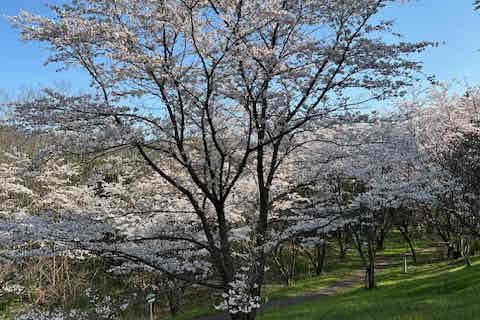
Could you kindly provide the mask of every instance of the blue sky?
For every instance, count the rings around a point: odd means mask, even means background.
[[[472,85],[480,84],[480,35],[478,31],[480,27],[480,12],[474,12],[472,5],[473,0],[413,0],[407,5],[397,5],[387,9],[381,14],[387,18],[393,18],[397,21],[396,30],[404,35],[406,40],[419,40],[446,41],[440,47],[430,49],[419,57],[424,63],[426,73],[436,75],[437,79],[444,81],[465,81]],[[0,75],[0,92],[13,94],[21,89],[59,84],[68,84],[74,88],[85,88],[88,84],[88,79],[81,71],[56,72],[55,65],[43,66],[49,53],[41,45],[33,43],[25,43],[19,40],[19,36],[16,31],[11,28],[4,17],[17,14],[21,9],[38,13],[45,14],[49,12],[45,7],[46,0],[2,0],[0,4],[0,36],[2,44],[0,51],[1,70]],[[49,0],[48,3],[60,3],[68,0]]]

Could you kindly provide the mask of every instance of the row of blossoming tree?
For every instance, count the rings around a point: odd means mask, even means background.
[[[470,246],[478,237],[478,125],[476,105],[479,96],[473,91],[464,96],[451,95],[445,90],[435,89],[425,100],[404,102],[398,110],[380,115],[348,115],[319,128],[311,128],[298,134],[300,143],[288,151],[273,180],[269,201],[269,213],[264,242],[260,248],[256,242],[256,223],[259,202],[257,181],[250,161],[225,204],[227,237],[236,270],[233,280],[222,284],[222,273],[215,264],[211,251],[220,248],[219,226],[211,207],[203,222],[187,198],[153,169],[129,145],[84,155],[80,158],[72,151],[57,150],[58,140],[65,138],[47,130],[40,146],[31,150],[19,147],[18,138],[12,143],[4,143],[1,165],[2,233],[2,257],[7,261],[17,263],[33,257],[67,256],[72,259],[108,258],[113,263],[111,271],[122,274],[135,272],[158,273],[185,283],[193,283],[224,292],[224,301],[218,306],[234,314],[253,312],[261,304],[260,291],[252,291],[263,284],[251,280],[252,267],[258,272],[258,250],[265,255],[262,273],[268,267],[279,268],[287,283],[293,275],[282,260],[282,249],[296,246],[306,253],[317,273],[321,273],[324,264],[326,243],[333,238],[348,236],[366,268],[366,287],[375,288],[375,256],[390,229],[397,228],[410,246],[412,256],[416,258],[411,229],[418,228],[434,231],[447,247],[449,256],[457,251],[469,265]],[[45,98],[16,105],[15,130],[23,125],[22,137],[29,136],[29,131],[38,129],[25,114],[35,111]],[[155,162],[164,161],[165,171],[196,192],[197,197],[202,195],[173,162],[152,155]],[[203,224],[213,229],[213,248],[204,233]],[[202,197],[201,208],[207,210],[207,201]]]
[[[378,12],[396,1],[380,0],[263,1],[207,0],[77,0],[68,5],[52,6],[53,19],[24,12],[11,19],[25,40],[45,42],[53,52],[47,62],[83,68],[91,78],[91,93],[72,96],[51,89],[12,104],[6,125],[42,139],[42,148],[30,153],[16,149],[6,152],[1,164],[2,257],[12,260],[24,257],[67,255],[84,259],[99,257],[114,260],[116,272],[159,272],[171,279],[204,286],[224,293],[218,307],[229,313],[232,319],[256,319],[269,260],[278,256],[279,250],[293,240],[305,248],[319,271],[321,254],[309,248],[320,248],[327,238],[348,232],[365,266],[367,287],[375,287],[375,255],[390,227],[397,226],[407,240],[412,226],[424,224],[436,229],[450,245],[452,235],[462,237],[462,252],[468,258],[469,242],[478,235],[476,166],[477,130],[475,91],[464,97],[452,97],[441,90],[431,94],[426,104],[413,101],[403,104],[399,110],[366,115],[357,111],[370,102],[403,95],[417,76],[421,66],[411,56],[435,44],[428,42],[407,43],[399,40],[391,22],[378,19]]]

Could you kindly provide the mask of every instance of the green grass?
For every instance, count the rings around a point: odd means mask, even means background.
[[[15,314],[20,311],[25,307],[18,299],[18,298],[12,295],[7,295],[0,296],[0,320],[9,320],[13,318],[14,314]]]
[[[327,252],[325,271],[324,275],[302,279],[297,279],[290,287],[280,283],[271,282],[264,287],[264,299],[271,300],[275,300],[295,296],[302,295],[317,291],[347,277],[353,272],[357,270],[363,270],[362,262],[354,248],[350,248],[347,252],[347,257],[343,260],[338,260],[338,251],[334,244]],[[386,249],[377,253],[378,260],[388,260],[391,265],[388,269],[382,270],[378,273],[379,284],[382,285],[398,280],[410,279],[414,277],[419,277],[424,274],[427,275],[447,267],[440,264],[424,265],[416,267],[412,265],[409,270],[409,275],[404,275],[401,271],[402,255],[408,251],[408,246],[398,232],[392,230],[385,242]],[[175,317],[167,317],[161,319],[176,320],[190,320],[216,313],[212,306],[214,302],[210,301],[183,308],[182,313]],[[415,243],[418,254],[418,259],[424,263],[434,261],[437,254],[436,248],[432,248],[430,242],[423,239],[417,239]],[[299,257],[300,270],[303,270],[304,261]],[[312,319],[318,319],[314,315]],[[303,276],[300,272],[299,276]]]
[[[269,300],[273,300],[301,295],[316,291],[349,276],[351,269],[343,268],[343,269],[320,276],[307,279],[298,280],[290,286],[286,286],[281,284],[274,284],[266,285],[264,291],[264,299]],[[176,317],[167,317],[164,319],[175,320],[189,320],[213,314],[219,311],[214,310],[211,304],[210,305],[197,307],[184,311]]]
[[[390,234],[385,243],[386,249],[377,253],[378,261],[388,265],[386,269],[377,270],[378,289],[371,292],[360,288],[361,282],[353,288],[347,288],[335,296],[326,297],[301,305],[296,305],[278,310],[268,310],[259,315],[259,320],[296,320],[338,320],[357,319],[361,320],[380,319],[416,320],[437,319],[480,319],[480,307],[475,306],[480,288],[480,284],[476,284],[476,279],[480,279],[480,259],[473,267],[466,270],[461,267],[451,265],[446,262],[436,262],[442,253],[433,241],[419,237],[415,242],[419,264],[415,266],[410,263],[408,274],[404,274],[401,267],[403,254],[409,249],[399,233],[394,231]],[[346,258],[341,261],[338,257],[338,249],[334,242],[328,249],[324,275],[312,277],[305,257],[298,256],[296,278],[290,286],[279,283],[275,269],[269,272],[267,284],[264,288],[264,299],[269,301],[311,293],[348,277],[354,272],[363,269],[362,263],[353,247],[348,250]],[[187,291],[182,308],[182,313],[175,317],[169,317],[163,303],[156,306],[157,315],[166,320],[192,320],[218,312],[212,307],[219,299],[210,291],[198,288]],[[0,320],[11,319],[11,312],[19,307],[18,302],[0,300]],[[127,315],[124,319],[147,319],[146,310],[143,304]]]
[[[279,310],[269,310],[259,315],[259,320],[341,320],[345,319],[364,320],[384,319],[405,320],[446,320],[479,319],[480,313],[479,295],[480,291],[480,260],[477,260],[471,268],[466,268],[462,266],[454,266],[443,263],[429,264],[411,268],[411,272],[404,274],[397,268],[392,268],[382,271],[379,275],[378,289],[371,291],[363,289],[355,289],[339,295],[330,297],[323,297],[315,301]]]

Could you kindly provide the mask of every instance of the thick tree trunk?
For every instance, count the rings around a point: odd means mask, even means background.
[[[242,313],[230,314],[230,316],[231,320],[255,320],[256,316],[255,312],[253,312],[248,314]]]
[[[318,245],[316,246],[317,256],[317,262],[315,270],[316,275],[318,276],[322,274],[323,272],[325,260],[326,248],[326,241],[325,241],[321,244],[323,245]]]
[[[381,215],[379,218],[381,221],[376,228],[377,230],[375,233],[376,247],[376,251],[383,251],[385,248],[385,240],[390,230],[392,221],[392,217],[391,213],[389,209],[386,209]]]
[[[374,263],[368,265],[366,271],[366,288],[369,289],[373,289],[376,287],[375,278],[375,267]]]
[[[471,253],[469,241],[466,239],[462,238],[461,241],[461,252],[465,262],[466,266],[468,267],[472,266],[470,256],[471,258]]]

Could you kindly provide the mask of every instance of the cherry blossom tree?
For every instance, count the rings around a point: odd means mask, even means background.
[[[285,194],[279,173],[289,155],[306,142],[304,132],[311,126],[330,126],[347,110],[363,102],[401,94],[421,65],[409,58],[410,54],[423,51],[431,42],[410,43],[381,40],[384,34],[394,35],[392,22],[374,19],[378,12],[393,1],[383,0],[340,1],[232,1],[74,0],[71,4],[51,7],[54,19],[23,12],[12,20],[26,41],[40,41],[49,45],[52,55],[48,61],[63,66],[81,66],[90,76],[96,93],[72,98],[50,90],[33,100],[16,104],[15,123],[28,130],[46,132],[56,138],[58,150],[88,155],[123,149],[135,153],[156,174],[152,182],[168,212],[142,224],[142,238],[124,237],[106,237],[107,231],[99,232],[93,223],[79,234],[76,243],[117,243],[128,246],[128,250],[106,250],[143,265],[182,279],[197,282],[223,291],[225,300],[220,306],[235,319],[254,319],[264,279],[266,258],[275,233],[271,228],[276,196]],[[142,215],[135,216],[144,223],[155,210],[146,200]],[[349,92],[362,93],[361,101],[346,98]],[[151,244],[148,250],[140,244],[148,240]],[[135,191],[141,178],[126,193]],[[117,219],[122,211],[111,210]],[[88,205],[76,209],[89,212]],[[156,231],[147,237],[146,229]],[[109,190],[114,200],[116,190]],[[66,228],[63,235],[73,231]]]
[[[432,182],[433,173],[417,136],[415,122],[411,119],[411,115],[402,111],[396,111],[391,114],[374,115],[357,117],[355,123],[344,123],[322,131],[317,136],[316,142],[309,145],[309,151],[304,152],[304,160],[302,166],[310,177],[315,176],[312,182],[314,192],[306,196],[310,201],[307,206],[314,204],[310,214],[305,211],[298,217],[300,221],[308,221],[311,228],[331,232],[348,229],[352,235],[355,246],[366,268],[367,288],[375,288],[375,260],[377,250],[381,249],[382,241],[389,229],[398,221],[409,221],[410,213],[421,208],[430,208],[435,198],[435,192]],[[322,217],[323,221],[315,218]]]
[[[435,192],[437,202],[433,208],[425,214],[428,222],[436,231],[448,248],[448,258],[463,255],[469,264],[470,244],[474,239],[478,239],[478,194],[477,187],[478,175],[476,161],[478,157],[478,88],[469,88],[463,96],[451,92],[446,85],[432,89],[425,101],[414,103],[414,117],[419,133],[422,145],[428,155],[429,166],[432,170],[432,181],[436,181],[437,186]]]

